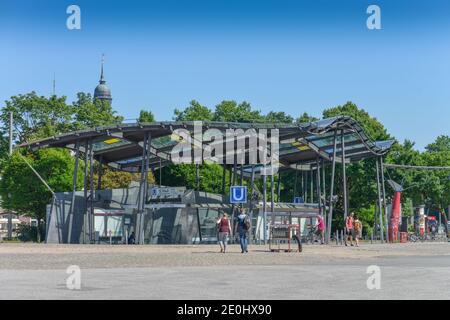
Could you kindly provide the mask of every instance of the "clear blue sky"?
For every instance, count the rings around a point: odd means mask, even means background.
[[[14,95],[34,90],[43,95],[51,95],[53,73],[56,72],[56,90],[58,95],[66,95],[71,103],[79,91],[92,92],[98,82],[101,54],[106,54],[105,77],[112,91],[114,108],[126,118],[135,118],[141,108],[151,109],[159,120],[172,120],[173,109],[185,107],[192,98],[212,108],[223,99],[245,100],[264,112],[284,111],[296,117],[304,112],[319,116],[322,110],[351,100],[380,120],[398,140],[412,139],[420,150],[440,134],[450,134],[450,4],[449,0],[419,1],[398,0],[392,1],[349,1],[222,0],[94,1],[83,0],[63,1],[0,0],[0,103]],[[366,9],[371,3],[381,6],[382,30],[371,31],[366,28]],[[71,4],[80,5],[82,29],[70,31],[66,27],[66,7]]]

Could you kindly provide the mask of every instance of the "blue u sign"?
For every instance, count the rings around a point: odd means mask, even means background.
[[[231,186],[230,189],[230,203],[246,203],[247,201],[247,190],[246,186]]]

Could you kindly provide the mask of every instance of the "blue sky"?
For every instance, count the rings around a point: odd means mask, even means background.
[[[284,111],[296,117],[304,112],[319,116],[323,109],[352,101],[380,120],[398,140],[409,138],[421,149],[441,134],[450,135],[450,2],[445,0],[421,1],[378,1],[348,0],[342,1],[230,0],[72,1],[48,1],[0,0],[0,103],[14,95],[34,90],[42,95],[51,95],[53,74],[56,73],[56,92],[72,102],[79,91],[92,92],[98,82],[101,54],[106,54],[105,77],[112,91],[114,108],[128,119],[136,118],[140,109],[151,109],[159,120],[171,120],[174,109],[186,107],[191,99],[195,99],[212,108],[224,99],[245,100],[264,112]],[[367,7],[371,4],[380,5],[382,30],[366,29]],[[72,3],[81,7],[81,30],[66,29],[67,8]]]

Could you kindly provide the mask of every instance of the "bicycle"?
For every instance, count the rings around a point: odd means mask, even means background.
[[[319,242],[319,238],[318,233],[317,226],[312,227],[314,228],[309,228],[309,229],[308,233],[306,237],[306,241],[304,242],[314,244],[315,242]]]

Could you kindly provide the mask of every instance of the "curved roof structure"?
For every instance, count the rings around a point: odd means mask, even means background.
[[[306,170],[315,165],[318,158],[330,161],[333,155],[335,133],[337,137],[336,152],[338,162],[342,161],[342,147],[340,138],[343,134],[345,149],[345,162],[354,162],[376,156],[381,156],[387,152],[395,141],[371,141],[360,125],[352,117],[341,116],[297,125],[289,124],[239,123],[202,121],[202,132],[212,128],[224,133],[228,129],[256,130],[265,129],[278,129],[279,135],[279,161],[281,169],[288,168]],[[32,149],[52,147],[59,147],[73,149],[79,144],[81,152],[85,153],[85,147],[88,141],[92,142],[95,159],[111,167],[128,172],[139,172],[142,164],[144,134],[149,132],[151,136],[151,142],[149,167],[154,170],[171,162],[171,150],[178,142],[171,138],[176,129],[184,129],[193,134],[196,123],[188,121],[179,122],[175,121],[164,122],[121,124],[76,131],[21,145]],[[247,154],[251,149],[247,140],[243,151]],[[221,143],[227,143],[225,139]]]

